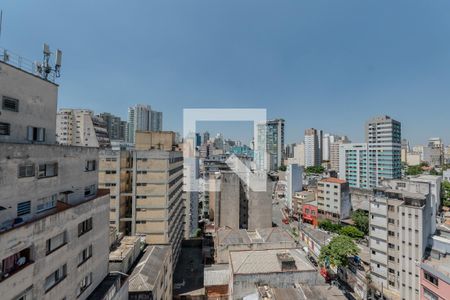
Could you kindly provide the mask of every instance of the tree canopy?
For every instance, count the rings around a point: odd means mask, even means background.
[[[341,230],[342,226],[343,225],[333,223],[329,220],[323,220],[319,222],[319,228],[320,228],[327,231],[337,233]]]
[[[368,213],[362,210],[357,210],[352,213],[351,218],[355,225],[357,229],[358,229],[364,233],[366,236],[369,232],[369,220]]]
[[[339,234],[347,236],[354,239],[360,239],[364,237],[364,233],[354,226],[347,225],[349,226],[345,226],[340,229]]]
[[[306,173],[309,174],[322,174],[325,170],[326,169],[322,166],[310,166],[306,168]]]
[[[321,251],[319,257],[319,262],[324,263],[328,261],[330,265],[338,267],[342,266],[346,266],[348,263],[348,257],[357,255],[360,250],[355,243],[350,237],[344,235],[340,235],[333,238],[329,244],[321,248]]]
[[[441,185],[441,193],[442,205],[445,206],[450,207],[450,182],[444,181],[443,181]]]

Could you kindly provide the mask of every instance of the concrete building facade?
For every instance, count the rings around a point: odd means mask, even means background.
[[[322,218],[331,220],[338,222],[349,217],[351,210],[350,193],[349,184],[344,180],[330,177],[323,179],[318,182],[317,191],[317,204],[319,217]]]
[[[111,201],[110,220],[112,225],[128,235],[143,235],[147,244],[171,244],[174,258],[172,262],[176,263],[181,249],[181,241],[184,236],[185,209],[182,195],[183,189],[183,156],[181,151],[168,151],[163,149],[174,149],[170,132],[168,138],[151,138],[146,141],[156,141],[157,145],[150,143],[146,145],[139,141],[144,141],[146,137],[140,138],[141,134],[147,136],[144,132],[136,132],[136,139],[140,149],[148,149],[150,150],[100,151],[99,185],[104,188],[109,188],[113,197]],[[168,145],[159,143],[163,140],[170,141]],[[159,137],[161,132],[155,132]]]
[[[134,143],[135,139],[136,131],[162,131],[162,119],[163,117],[161,112],[153,111],[150,105],[146,105],[138,104],[128,108],[128,115],[127,142]]]
[[[414,182],[406,180],[392,180],[383,182],[383,186],[374,189],[374,197],[371,199],[369,221],[370,248],[371,252],[370,257],[372,280],[375,286],[391,297],[402,299],[419,299],[420,291],[420,266],[419,262],[423,259],[428,240],[432,233],[432,226],[430,220],[431,210],[431,201],[430,184],[423,182]]]
[[[107,221],[109,197],[108,190],[98,190],[98,176],[96,167],[98,162],[98,149],[85,147],[71,147],[56,145],[56,107],[58,85],[0,61],[0,96],[2,100],[1,117],[1,123],[0,141],[0,296],[5,299],[86,299],[95,288],[108,275],[109,225]]]
[[[291,164],[287,166],[286,175],[286,203],[287,207],[291,210],[293,210],[293,198],[296,192],[301,192],[303,188],[303,168],[296,164]]]
[[[110,141],[107,130],[106,123],[99,117],[95,116],[91,110],[81,109],[60,109],[57,114],[56,123],[56,139],[59,144],[64,145],[95,147],[105,148],[110,146]]]
[[[104,112],[105,113],[100,113],[99,117],[103,119],[106,124],[106,127],[110,140],[116,140],[125,141],[125,139],[126,121],[122,121],[121,118],[110,113]]]

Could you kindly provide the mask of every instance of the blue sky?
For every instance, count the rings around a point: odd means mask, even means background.
[[[450,143],[449,119],[450,105],[450,0],[425,1],[297,0],[208,0],[114,1],[110,0],[46,1],[1,0],[0,7],[4,12],[3,30],[0,45],[33,60],[41,59],[41,44],[46,41],[54,48],[59,47],[64,51],[59,107],[80,107],[93,109],[97,112],[108,111],[125,117],[128,105],[145,103],[164,113],[164,128],[181,131],[183,108],[267,108],[269,118],[281,117],[286,120],[287,142],[301,140],[305,128],[314,127],[340,134],[346,134],[354,141],[363,141],[364,121],[375,115],[388,114],[402,122],[404,136],[414,143],[424,143],[429,136],[439,136]],[[237,130],[232,126],[225,133],[246,140],[251,130]]]

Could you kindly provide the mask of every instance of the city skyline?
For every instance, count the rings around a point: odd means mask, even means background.
[[[365,121],[376,115],[388,115],[404,123],[403,136],[413,144],[425,144],[429,137],[439,136],[448,143],[450,136],[443,126],[450,103],[446,100],[450,93],[447,83],[450,78],[450,42],[444,38],[450,32],[449,3],[380,2],[367,4],[350,1],[333,4],[322,1],[311,3],[292,1],[272,7],[270,1],[246,2],[229,1],[212,4],[196,1],[201,7],[179,2],[170,3],[157,1],[145,4],[104,2],[100,5],[60,4],[41,6],[30,1],[19,6],[13,1],[5,1],[2,6],[4,18],[0,45],[33,60],[40,60],[40,49],[35,46],[47,41],[53,49],[60,48],[64,51],[64,64],[61,77],[60,108],[88,108],[98,113],[108,111],[125,119],[128,107],[141,102],[155,107],[165,115],[164,128],[182,132],[182,108],[268,108],[268,119],[281,118],[286,119],[286,144],[302,140],[304,129],[312,127],[340,135],[348,135],[352,141],[363,141]],[[54,21],[43,24],[39,21],[41,15],[52,15]],[[424,103],[433,108],[425,113],[421,107]],[[120,14],[135,21],[121,22]],[[97,20],[104,10],[109,14]],[[389,3],[389,13],[382,13]],[[29,38],[24,38],[25,33],[31,33]],[[126,35],[127,44],[121,43]]]

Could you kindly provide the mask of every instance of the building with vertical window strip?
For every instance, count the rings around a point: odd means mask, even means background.
[[[139,235],[145,237],[146,244],[159,245],[168,244],[172,246],[173,263],[176,264],[181,248],[181,242],[184,236],[185,206],[183,196],[183,153],[177,149],[175,142],[175,134],[171,132],[138,132],[136,134],[136,149],[128,151],[120,151],[104,150],[100,151],[99,180],[99,187],[110,189],[111,194],[110,213],[110,224],[126,235]]]

